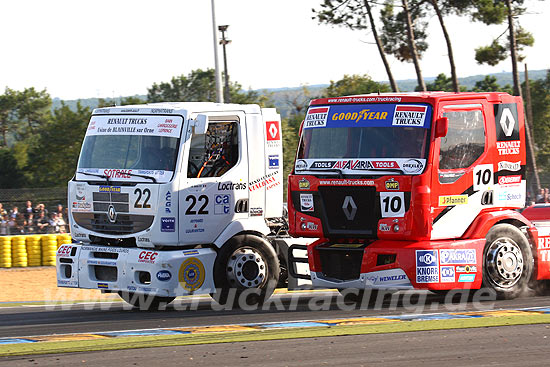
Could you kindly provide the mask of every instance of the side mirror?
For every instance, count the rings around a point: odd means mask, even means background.
[[[300,125],[299,132],[298,138],[299,137],[303,134],[302,133],[304,124],[304,120],[303,120]]]
[[[438,119],[437,119],[435,123],[435,138],[444,137],[446,136],[448,131],[449,121],[447,117],[442,117]]]
[[[194,133],[197,134],[205,134],[208,128],[208,116],[204,114],[198,114],[195,118],[193,123],[194,129]]]

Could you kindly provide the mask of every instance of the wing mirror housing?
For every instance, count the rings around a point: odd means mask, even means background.
[[[448,117],[441,117],[436,120],[435,127],[435,138],[445,137],[447,135],[449,123]]]
[[[193,121],[194,131],[195,134],[205,134],[208,129],[208,116],[204,114],[198,114]]]

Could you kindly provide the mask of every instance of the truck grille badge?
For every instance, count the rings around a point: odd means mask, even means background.
[[[357,211],[357,207],[352,197],[350,196],[346,196],[343,203],[342,208],[346,217],[349,221],[353,220],[355,216]]]
[[[108,212],[107,211],[109,221],[112,223],[116,222],[116,220],[117,214],[113,205],[109,205]]]

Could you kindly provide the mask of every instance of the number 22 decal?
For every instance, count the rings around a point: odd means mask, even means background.
[[[188,195],[185,200],[188,202],[191,201],[191,203],[187,209],[185,213],[185,215],[194,215],[198,214],[201,215],[205,215],[209,214],[208,210],[205,210],[209,202],[209,200],[208,196],[204,195],[200,195],[197,200],[197,197],[193,195]],[[198,212],[194,209],[197,202],[202,202],[202,204],[199,209]]]
[[[380,196],[381,214],[383,218],[390,217],[403,217],[405,213],[405,209],[404,192],[380,192]]]
[[[136,188],[138,189],[135,189],[134,194],[137,194],[137,198],[134,204],[134,208],[151,208],[151,205],[148,203],[151,197],[151,191],[147,188],[142,191],[140,188]],[[142,198],[143,195],[144,199],[143,204],[140,202]]]

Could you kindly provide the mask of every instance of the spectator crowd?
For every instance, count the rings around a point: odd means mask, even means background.
[[[0,235],[44,234],[68,233],[68,210],[59,203],[54,211],[48,211],[43,203],[33,206],[31,201],[27,201],[25,208],[21,209],[15,205],[9,211],[3,207],[3,203],[0,203]]]

